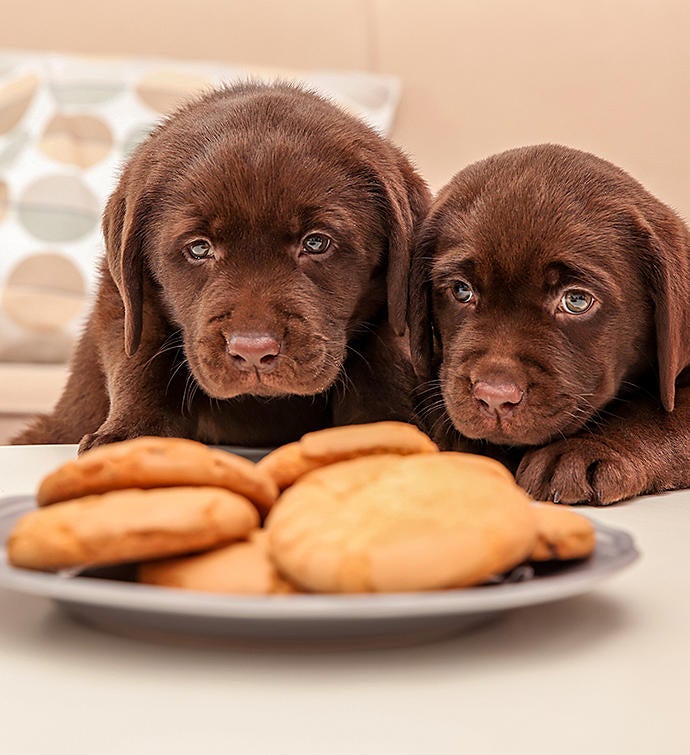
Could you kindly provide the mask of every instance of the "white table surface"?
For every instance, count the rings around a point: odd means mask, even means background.
[[[450,640],[406,649],[327,652],[262,650],[244,651],[198,645],[163,645],[111,636],[73,622],[53,608],[49,601],[0,591],[0,752],[4,755],[139,755],[212,755],[223,753],[372,753],[563,755],[604,754],[685,755],[690,753],[690,571],[687,566],[690,537],[690,492],[677,492],[588,512],[601,521],[631,531],[643,555],[638,563],[585,596],[507,613],[501,620]],[[74,453],[74,447],[0,447],[0,496],[32,492],[41,475]]]

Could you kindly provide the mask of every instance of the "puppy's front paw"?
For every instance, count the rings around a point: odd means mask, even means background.
[[[78,455],[96,447],[126,440],[138,436],[125,433],[112,433],[100,432],[91,433],[84,435],[78,447]]]
[[[626,499],[641,493],[646,489],[647,479],[642,462],[624,455],[602,441],[588,438],[569,438],[526,453],[519,466],[516,475],[517,482],[536,500],[552,500],[566,504],[585,503],[595,505],[605,505]]]
[[[126,421],[119,417],[109,418],[100,426],[96,432],[84,435],[79,445],[78,453],[81,454],[90,449],[109,444],[145,436],[168,437],[191,437],[190,429],[181,419],[164,416],[160,416],[153,419],[148,417]]]

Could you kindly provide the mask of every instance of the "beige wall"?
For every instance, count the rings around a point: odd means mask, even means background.
[[[360,68],[395,74],[403,79],[403,99],[393,138],[411,154],[435,188],[466,163],[517,144],[555,141],[594,151],[623,166],[688,219],[690,212],[690,4],[685,0],[461,0],[115,0],[19,0],[3,10],[0,45],[92,53],[164,54],[182,58],[204,58],[275,66]]]
[[[381,37],[380,67],[402,74],[407,88],[395,136],[418,156],[433,183],[445,181],[460,165],[515,145],[554,141],[596,152],[623,166],[690,218],[690,4],[685,0],[597,0],[497,2],[473,0],[413,3],[379,0],[380,24],[388,29]],[[428,23],[425,7],[435,8],[431,35],[420,32]],[[416,33],[420,39],[413,55],[408,51]],[[403,4],[407,12],[396,16],[394,8]]]

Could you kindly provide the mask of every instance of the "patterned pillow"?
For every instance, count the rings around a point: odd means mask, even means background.
[[[333,99],[384,133],[390,128],[399,96],[397,79],[356,72],[294,72],[178,62],[160,59],[81,58],[50,54],[0,52],[0,362],[62,362],[69,358],[95,286],[96,262],[103,250],[100,228],[100,213],[116,182],[123,161],[159,119],[191,97],[225,82],[248,78],[297,80]]]

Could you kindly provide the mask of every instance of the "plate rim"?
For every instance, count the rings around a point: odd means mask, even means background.
[[[402,619],[413,617],[463,615],[498,611],[550,602],[581,594],[636,561],[640,553],[631,535],[626,531],[591,520],[595,527],[599,542],[607,542],[612,552],[599,561],[581,562],[571,571],[524,582],[473,588],[376,594],[260,596],[240,596],[171,589],[145,585],[32,571],[13,567],[7,561],[4,542],[0,549],[0,588],[47,598],[58,602],[138,613],[142,611],[204,619],[225,619],[229,621],[278,621],[282,622]],[[30,509],[34,503],[33,495],[0,498],[0,522]]]

